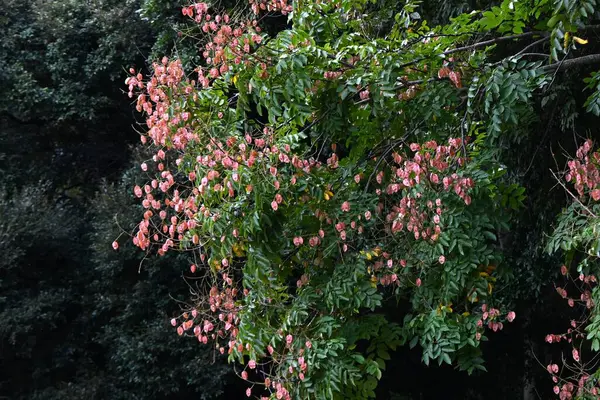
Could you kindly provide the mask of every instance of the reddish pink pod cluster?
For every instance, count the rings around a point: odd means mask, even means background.
[[[562,370],[576,371],[575,375],[569,374],[563,378],[559,373],[560,369],[559,365],[551,363],[547,367],[548,372],[550,373],[555,384],[554,391],[561,399],[569,399],[587,394],[597,396],[600,390],[598,386],[590,386],[588,381],[590,376],[586,370],[586,364],[582,359],[580,349],[574,345],[586,338],[588,333],[586,329],[588,322],[589,315],[585,313],[580,316],[579,320],[571,320],[570,325],[565,333],[546,335],[545,339],[546,343],[555,343],[568,342],[571,346],[571,359],[563,358],[565,365]],[[569,275],[567,265],[562,265],[560,269],[562,275],[570,279],[580,294],[579,299],[569,296],[566,289],[562,287],[555,287],[558,294],[567,301],[570,307],[574,307],[577,301],[588,310],[596,306],[592,297],[592,286],[598,283],[595,275],[586,275],[582,273],[576,278]],[[591,143],[588,142],[578,150],[577,155],[580,159],[585,159],[591,147]]]
[[[481,319],[477,321],[477,327],[482,328],[487,322],[487,327],[494,332],[504,329],[504,326],[500,319],[502,315],[500,311],[496,308],[490,307],[486,304],[483,304],[481,309],[482,313]],[[513,322],[516,318],[516,313],[513,311],[508,311],[505,316],[507,322]],[[476,339],[480,341],[481,335],[480,331],[476,335]]]
[[[207,3],[196,3],[182,9],[182,14],[188,16],[201,26],[202,31],[209,35],[210,40],[204,45],[204,50],[202,54],[208,66],[206,69],[200,67],[196,70],[199,76],[198,81],[205,88],[210,86],[211,81],[224,75],[231,70],[232,66],[242,63],[248,64],[253,61],[248,56],[254,47],[262,42],[261,29],[258,25],[257,19],[233,25],[228,13],[211,15]],[[271,1],[268,6],[269,10],[283,11],[288,9],[287,3],[279,1]],[[266,63],[260,63],[263,70],[263,77],[266,77]],[[257,7],[264,6],[268,2],[261,2]]]
[[[386,189],[387,195],[392,195],[406,189],[414,188],[422,184],[428,185],[435,190],[453,191],[468,205],[472,202],[468,191],[475,186],[471,177],[462,177],[455,173],[443,175],[453,164],[464,165],[465,161],[458,154],[463,143],[461,139],[452,138],[448,140],[448,145],[439,145],[434,141],[427,142],[422,146],[415,143],[411,144],[410,149],[415,153],[411,160],[397,153],[393,153],[394,166],[392,168],[392,175]],[[386,220],[391,224],[391,232],[397,232],[405,230],[414,234],[415,239],[426,239],[437,240],[441,231],[442,201],[439,197],[434,202],[430,200],[424,200],[418,191],[416,195],[406,195],[400,201],[386,216]],[[378,183],[382,183],[384,173],[380,173],[376,178]]]
[[[250,5],[253,12],[258,15],[262,11],[275,12],[279,12],[285,16],[293,10],[293,5],[289,4],[287,0],[249,0]]]
[[[569,172],[565,176],[566,181],[574,184],[576,190],[580,196],[584,196],[586,188],[590,192],[590,196],[596,201],[600,201],[600,153],[596,152],[589,155],[592,145],[592,140],[587,140],[576,152],[576,159],[568,161]]]

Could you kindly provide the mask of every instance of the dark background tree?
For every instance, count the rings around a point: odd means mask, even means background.
[[[186,265],[184,258],[147,259],[140,267],[144,255],[125,245],[116,253],[109,244],[121,233],[119,226],[132,229],[138,209],[131,193],[129,174],[122,176],[124,169],[139,168],[139,161],[132,167],[132,145],[138,142],[133,106],[122,89],[128,67],[143,67],[157,36],[163,36],[140,16],[141,1],[102,0],[94,1],[2,1],[0,15],[0,169],[3,178],[0,190],[0,249],[4,252],[0,266],[0,395],[13,399],[63,399],[104,398],[117,399],[220,398],[231,376],[221,357],[216,357],[211,349],[178,338],[169,327],[170,312],[176,312],[177,304],[172,298],[184,299],[188,293],[177,265]],[[181,11],[173,5],[164,4],[161,12],[175,16]]]

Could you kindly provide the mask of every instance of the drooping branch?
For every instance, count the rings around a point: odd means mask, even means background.
[[[506,41],[525,38],[538,35],[545,35],[545,32],[532,31],[521,34],[500,37],[492,39],[485,41],[475,43],[471,45],[461,47],[449,50],[440,54],[446,56],[447,55],[452,54],[458,52],[470,50],[488,46],[501,42]]]
[[[600,54],[593,54],[558,62],[547,65],[541,68],[543,72],[548,72],[557,70],[563,70],[575,67],[592,64],[600,64]],[[431,78],[405,82],[401,83],[398,88],[406,87],[412,85],[421,84],[427,82],[432,82],[442,80],[446,80],[441,78],[435,77]],[[361,101],[356,104],[362,103]]]
[[[541,36],[542,38],[534,42],[520,51],[524,52],[528,49],[544,41],[548,36],[548,32],[534,31],[530,32],[526,32],[521,34],[499,37],[465,46],[454,48],[435,55],[435,57],[446,56],[455,53],[475,49],[492,45],[498,43],[506,41],[528,38],[529,37]],[[418,63],[430,57],[422,57],[417,59],[409,61],[400,65],[398,68],[404,68]],[[579,29],[582,31],[591,31],[600,29],[600,25],[589,25]]]
[[[496,38],[485,41],[479,42],[473,44],[452,49],[439,53],[433,56],[423,57],[400,64],[398,68],[401,69],[418,63],[428,58],[444,56],[459,52],[464,51],[485,47],[491,45],[504,41],[512,40],[517,39],[521,39],[537,35],[542,35],[545,33],[536,31],[532,31],[521,34],[516,35],[506,36]]]

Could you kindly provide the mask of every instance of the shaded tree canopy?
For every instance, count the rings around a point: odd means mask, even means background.
[[[132,251],[115,254],[109,244],[120,231],[119,225],[132,226],[138,207],[121,188],[131,185],[132,144],[136,138],[137,123],[122,85],[127,67],[144,64],[158,32],[139,16],[140,1],[3,1],[0,16],[0,92],[0,168],[3,178],[0,187],[0,248],[5,255],[0,263],[0,397],[14,399],[146,398],[163,399],[191,396],[209,399],[224,396],[227,373],[210,350],[197,352],[197,346],[190,342],[179,347],[177,338],[169,333],[167,311],[176,304],[171,298],[185,299],[186,288],[174,289],[171,283],[180,282],[181,272],[166,266],[181,262],[173,258],[145,262],[142,274],[137,274],[144,255]],[[165,8],[165,16],[174,14]],[[183,359],[198,365],[181,363]]]

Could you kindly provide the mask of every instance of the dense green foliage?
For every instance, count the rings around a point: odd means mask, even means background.
[[[124,169],[131,169],[129,144],[135,139],[133,111],[121,87],[127,66],[142,63],[153,45],[153,32],[137,13],[141,3],[133,1],[3,1],[0,19],[0,84],[0,169],[3,178],[0,188],[0,249],[4,252],[0,265],[0,398],[21,399],[143,398],[162,399],[189,396],[210,399],[224,395],[227,372],[209,349],[204,349],[169,334],[167,312],[178,304],[170,299],[185,300],[188,292],[185,287],[175,287],[181,280],[181,270],[169,267],[182,262],[175,257],[149,261],[132,249],[115,254],[109,244],[121,232],[115,222],[129,229],[135,221],[139,206],[125,192],[132,182],[131,172],[120,178]],[[105,177],[115,183],[102,183]]]
[[[506,2],[483,11],[457,15],[447,23],[431,27],[419,13],[419,4],[408,2],[390,10],[384,3],[341,1],[288,4],[284,2],[249,2],[255,17],[236,11],[235,18],[208,3],[196,3],[182,10],[202,28],[196,34],[204,61],[192,65],[193,58],[161,59],[148,81],[134,71],[128,81],[130,96],[138,92],[137,110],[146,114],[149,131],[141,139],[155,150],[154,158],[142,164],[142,171],[159,170],[153,183],[133,188],[146,210],[133,241],[140,248],[163,255],[175,249],[189,249],[199,261],[199,273],[211,281],[203,294],[200,287],[188,312],[171,321],[181,335],[189,332],[203,342],[212,342],[231,359],[245,365],[242,377],[250,382],[247,392],[279,398],[371,398],[392,351],[402,344],[421,347],[421,361],[452,364],[468,372],[484,369],[479,345],[488,328],[495,333],[516,315],[505,306],[534,299],[532,294],[547,284],[546,270],[534,277],[544,241],[540,236],[508,247],[500,238],[521,224],[517,218],[523,212],[527,179],[540,144],[534,133],[544,107],[570,107],[560,115],[560,129],[575,129],[580,108],[596,115],[596,77],[569,79],[568,71],[598,63],[600,58],[580,35],[595,31],[595,2]],[[280,13],[288,16],[288,25],[276,31],[262,31],[261,18]],[[584,83],[592,92],[582,99],[563,92]],[[519,146],[534,146],[533,157],[514,156]],[[386,316],[391,310],[384,298],[398,302],[400,315]],[[547,204],[552,222],[562,201]],[[576,394],[571,387],[560,389],[562,396]],[[539,228],[539,233],[552,229],[548,224]],[[535,254],[524,261],[522,251]],[[264,379],[252,377],[255,368]]]
[[[83,2],[75,1],[48,2],[44,1],[27,2],[7,0],[2,3],[3,12],[0,23],[3,39],[0,45],[0,57],[2,97],[0,101],[0,117],[3,123],[0,159],[3,170],[10,172],[6,178],[15,180],[14,185],[36,184],[41,174],[54,181],[60,180],[63,185],[62,190],[82,190],[85,185],[118,171],[128,157],[127,144],[132,138],[117,134],[132,123],[131,111],[117,83],[122,81],[124,68],[128,65],[144,61],[151,38],[149,29],[136,18],[136,1],[106,1]],[[71,167],[77,174],[70,172]],[[29,170],[29,174],[20,173]]]
[[[241,27],[240,47],[231,43],[232,36],[193,20],[203,8],[174,0],[3,1],[0,17],[0,172],[0,251],[0,395],[13,399],[246,398],[246,394],[322,398],[473,399],[575,396],[582,381],[581,398],[591,398],[600,373],[591,362],[600,344],[597,285],[598,216],[595,152],[600,98],[598,14],[594,0],[450,1],[217,2],[206,8],[216,26]],[[161,105],[170,115],[149,121],[156,128],[149,132],[134,107],[154,111]],[[143,75],[130,99],[122,83],[132,65]],[[580,193],[576,186],[581,164],[590,183]],[[135,102],[138,92],[158,89],[165,94]],[[132,147],[141,134],[153,148],[150,152]],[[596,140],[584,151],[576,152],[589,136]],[[152,75],[158,80],[152,89],[145,86]],[[161,160],[166,173],[154,174]],[[266,390],[266,377],[276,384]]]

